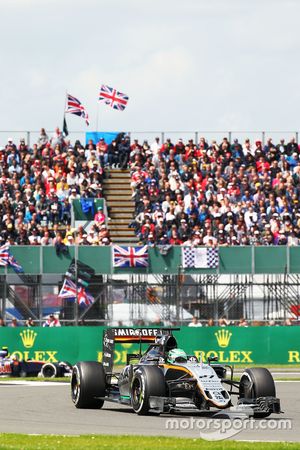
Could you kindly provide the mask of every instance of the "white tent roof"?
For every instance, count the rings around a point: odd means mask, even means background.
[[[176,309],[175,305],[167,306],[159,304],[152,305],[139,303],[134,305],[126,303],[112,305],[112,310],[110,326],[117,326],[120,320],[124,326],[129,326],[133,325],[132,321],[142,320],[146,323],[153,322],[159,320],[165,321],[166,311],[169,318],[168,322],[176,319]],[[192,319],[192,315],[187,311],[180,306],[178,311],[180,320],[188,320]]]

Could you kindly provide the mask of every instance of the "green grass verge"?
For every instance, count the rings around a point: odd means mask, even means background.
[[[62,377],[52,378],[32,377],[0,377],[0,383],[4,381],[6,382],[9,381],[30,381],[49,382],[68,382],[70,381],[70,377]]]
[[[0,434],[0,449],[30,450],[57,449],[63,450],[82,449],[106,449],[121,450],[125,449],[152,450],[154,446],[156,450],[163,450],[170,449],[174,450],[189,449],[212,450],[259,450],[267,448],[270,450],[293,449],[300,449],[300,443],[287,443],[283,442],[273,443],[261,443],[229,441],[216,441],[212,442],[199,439],[189,439],[158,437],[132,436],[89,435],[73,436],[46,435],[32,436],[17,434]]]

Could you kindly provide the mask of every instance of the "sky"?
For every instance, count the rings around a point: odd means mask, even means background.
[[[89,113],[91,124],[87,130],[84,120],[72,115],[67,116],[69,130],[85,131],[103,130],[150,131],[261,130],[300,130],[300,43],[299,30],[300,2],[296,0],[196,0],[26,0],[0,0],[0,27],[1,31],[0,50],[1,71],[0,96],[0,130],[38,130],[42,127],[52,131],[56,125],[62,126],[66,92],[80,99]],[[97,102],[101,83],[114,87],[129,96],[128,106],[122,113]]]

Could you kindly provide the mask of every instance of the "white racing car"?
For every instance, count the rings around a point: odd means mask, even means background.
[[[232,396],[236,395],[238,399],[237,403],[240,410],[252,409],[254,417],[266,417],[272,413],[281,413],[280,401],[276,396],[274,380],[270,372],[264,368],[245,369],[239,382],[233,381],[233,367],[216,364],[216,358],[209,358],[207,365],[200,361],[193,355],[187,355],[182,349],[178,348],[177,343],[171,331],[180,329],[126,328],[111,328],[104,331],[103,342],[103,363],[91,361],[77,363],[73,368],[71,380],[71,392],[72,400],[77,408],[101,408],[105,401],[115,402],[126,405],[130,405],[137,414],[146,414],[150,412],[165,413],[186,410],[194,410],[206,411],[212,408],[223,409],[232,407]],[[130,343],[140,343],[140,350],[138,354],[127,354],[127,366],[120,372],[113,372],[113,359],[115,342]],[[146,351],[142,353],[142,343],[151,343]],[[230,372],[230,377],[226,378],[228,368]]]

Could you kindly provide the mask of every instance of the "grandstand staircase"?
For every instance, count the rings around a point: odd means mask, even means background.
[[[129,228],[129,225],[134,217],[135,206],[132,198],[132,194],[130,186],[130,170],[111,169],[107,178],[104,180],[103,187],[104,194],[106,201],[108,210],[109,220],[108,225],[112,242],[119,244],[136,244],[138,241],[133,228]]]

